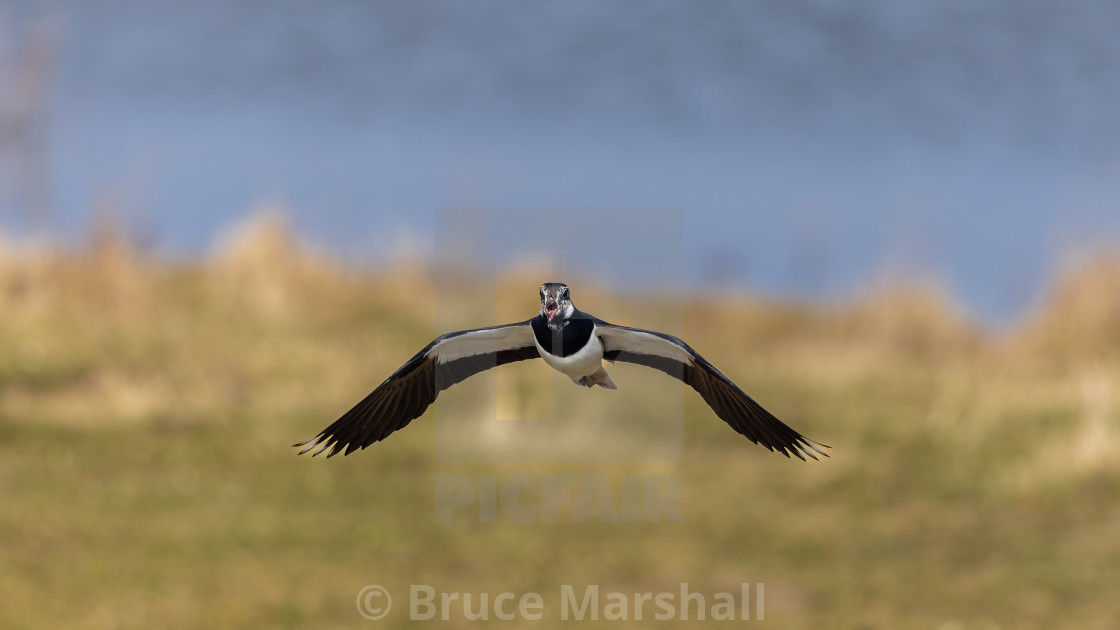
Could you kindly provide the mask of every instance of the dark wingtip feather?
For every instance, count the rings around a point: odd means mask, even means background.
[[[302,455],[317,447],[326,437],[324,434],[320,434],[292,446],[296,447],[307,446],[299,451],[296,455]]]
[[[826,453],[816,446],[821,446],[825,448],[832,448],[803,436],[799,436],[793,442],[790,448],[792,452],[804,461],[808,461],[800,455],[802,454],[816,461],[821,461],[814,453],[818,454],[824,457],[831,457]]]
[[[825,457],[830,457],[829,454],[816,447],[819,446],[826,448],[832,448],[825,444],[812,440],[808,438],[804,438],[804,443],[810,448],[814,451]]]

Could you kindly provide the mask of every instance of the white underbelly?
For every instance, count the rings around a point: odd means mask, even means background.
[[[593,331],[588,343],[577,352],[567,357],[562,357],[550,354],[541,347],[534,335],[534,342],[542,358],[552,367],[568,376],[576,379],[593,374],[600,368],[604,349],[595,331]]]

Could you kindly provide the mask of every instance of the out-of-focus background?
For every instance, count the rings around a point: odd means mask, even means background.
[[[347,627],[363,624],[353,600],[363,585],[427,583],[446,590],[555,592],[562,583],[599,583],[605,591],[736,590],[739,582],[766,582],[766,620],[781,627],[1112,628],[1120,569],[1120,173],[1120,9],[1115,2],[712,2],[418,3],[30,2],[0,0],[0,620],[5,627]],[[582,309],[680,335],[791,425],[834,447],[824,463],[790,462],[739,439],[691,392],[685,392],[679,458],[665,463],[457,463],[438,458],[429,416],[361,454],[324,461],[295,458],[289,445],[320,430],[439,332],[532,316],[540,281],[566,279]],[[433,477],[439,473],[511,475],[524,472],[671,474],[682,481],[685,523],[529,523],[433,519]],[[465,417],[533,416],[558,397],[602,430],[561,436],[577,446],[634,440],[606,417],[631,407],[654,416],[642,394],[668,385],[663,374],[616,366],[616,398],[569,387],[538,361],[448,391],[435,406]]]

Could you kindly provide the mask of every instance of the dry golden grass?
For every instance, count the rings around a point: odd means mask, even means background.
[[[612,367],[620,392],[584,392],[539,365],[503,370],[445,393],[428,414],[388,440],[354,456],[323,461],[296,457],[288,445],[318,431],[443,328],[518,320],[535,311],[535,290],[544,270],[525,264],[486,287],[464,270],[430,270],[415,264],[378,272],[347,269],[301,244],[278,215],[263,215],[238,228],[202,262],[163,262],[140,254],[110,228],[75,252],[0,242],[0,582],[5,627],[175,628],[348,627],[365,623],[353,606],[359,588],[373,582],[396,588],[422,582],[447,590],[556,592],[560,583],[600,583],[604,590],[661,591],[687,581],[694,590],[734,590],[740,581],[767,583],[767,619],[777,627],[1111,628],[1115,621],[1114,586],[1120,582],[1120,459],[1120,261],[1107,255],[1062,277],[1023,326],[997,335],[971,324],[935,289],[903,286],[878,290],[849,305],[827,308],[740,298],[618,295],[586,281],[572,280],[580,306],[607,319],[676,332],[797,429],[834,447],[823,463],[788,462],[733,435],[695,396],[650,370]],[[682,480],[684,523],[485,523],[466,516],[446,524],[433,521],[434,474],[602,473],[614,485],[624,473],[670,474]],[[560,410],[579,419],[545,433],[554,447],[578,453],[616,444],[659,452],[658,419],[680,417],[683,400],[684,440],[669,462],[455,463],[437,457],[435,424],[453,414],[489,437],[480,448],[507,448],[525,427],[508,418],[546,418]],[[454,300],[456,287],[469,287],[486,299]]]
[[[1063,363],[1083,363],[1097,361],[1115,362],[1120,351],[1120,254],[1106,253],[1071,268],[1061,275],[1039,309],[1024,327],[1015,341],[1023,345],[1023,351],[1043,358],[1048,361],[1059,361]]]

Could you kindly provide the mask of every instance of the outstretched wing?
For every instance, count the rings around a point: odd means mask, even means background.
[[[476,374],[500,365],[538,357],[529,321],[450,333],[437,338],[398,369],[361,401],[317,435],[294,446],[305,446],[300,455],[318,447],[313,456],[329,448],[328,458],[344,450],[346,455],[383,439],[393,432],[402,428],[421,415],[442,391]]]
[[[816,446],[828,446],[806,438],[776,418],[680,339],[667,334],[614,325],[596,319],[596,330],[604,346],[604,358],[611,361],[620,361],[642,365],[656,369],[682,381],[696,390],[717,415],[739,433],[770,450],[775,450],[789,457],[790,453],[804,461],[803,454],[817,460],[813,452],[828,456]]]

